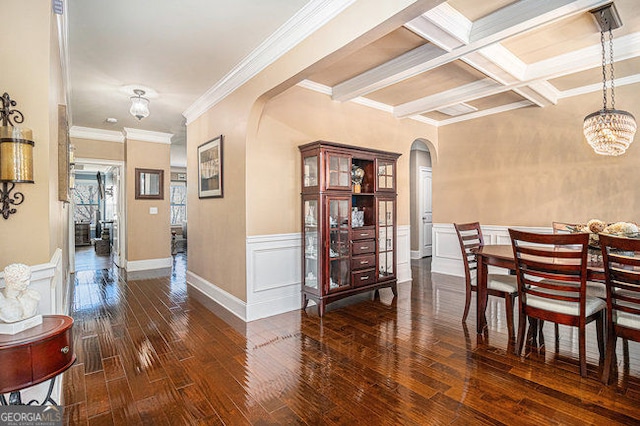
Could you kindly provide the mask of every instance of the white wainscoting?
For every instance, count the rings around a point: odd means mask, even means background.
[[[245,302],[232,295],[188,270],[186,282],[243,320],[250,321],[300,309],[301,305],[301,233],[252,236],[246,238],[246,263],[247,301]],[[399,226],[397,233],[397,246],[398,250],[397,273],[399,283],[411,281],[410,252],[410,226]]]
[[[39,313],[43,315],[60,314],[68,314],[68,300],[66,300],[65,294],[69,285],[69,275],[64,273],[62,261],[62,251],[59,247],[54,253],[51,259],[48,263],[40,264],[31,266],[31,278],[29,288],[36,291],[40,294],[40,299],[38,307]],[[22,391],[22,401],[27,402],[35,399],[40,402],[43,401],[48,389],[49,380],[38,385],[33,386]],[[52,398],[58,403],[62,403],[61,398],[61,391],[60,380],[56,380],[52,394]],[[4,288],[4,273],[0,272],[0,288]]]
[[[433,255],[431,268],[432,272],[464,277],[464,270],[460,246],[453,224],[449,223],[434,223],[433,228]],[[509,226],[485,225],[481,226],[485,245],[505,244],[511,244],[510,237],[508,231]],[[534,232],[548,233],[552,231],[551,227],[512,227],[519,229]],[[490,273],[501,273],[500,269],[490,269]]]

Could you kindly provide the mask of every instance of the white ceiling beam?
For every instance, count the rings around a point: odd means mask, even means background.
[[[525,100],[489,109],[479,111],[461,116],[439,121],[437,126],[443,126],[455,123],[496,114],[533,105],[530,101]]]
[[[586,11],[609,2],[611,0],[522,0],[497,11],[473,23],[469,39],[469,44],[463,45],[450,51],[435,48],[426,55],[421,63],[416,63],[416,54],[409,54],[430,45],[422,46],[381,65],[343,82],[333,87],[333,100],[345,101],[383,88],[458,59],[464,56],[514,35],[533,29],[552,21]],[[440,55],[432,56],[439,51]],[[460,32],[455,29],[451,32]]]
[[[589,85],[580,87],[563,91],[560,91],[558,97],[559,99],[576,96],[589,93],[602,91],[602,83],[597,83]],[[619,87],[640,82],[640,74],[635,74],[626,77],[620,78],[615,78],[615,86]],[[607,87],[610,87],[610,80],[607,85]]]
[[[560,93],[549,83],[544,80],[560,77],[580,71],[600,66],[601,62],[600,44],[528,65],[525,80],[504,85],[495,84],[493,91],[490,85],[483,83],[479,86],[469,86],[473,88],[481,88],[481,90],[470,91],[466,93],[459,88],[432,95],[403,104],[394,107],[394,116],[402,118],[435,110],[439,108],[515,89],[520,89],[523,95],[539,106],[544,106],[557,103]],[[614,40],[615,60],[631,59],[640,56],[640,31]],[[531,90],[524,88],[531,85]]]
[[[332,99],[340,101],[346,101],[371,92],[381,88],[386,87],[420,73],[425,63],[431,63],[441,57],[446,52],[442,49],[432,44],[425,44],[414,49],[381,65],[343,82],[333,87],[333,94]]]
[[[406,24],[405,27],[449,52],[458,47],[468,44],[472,26],[472,22],[459,12],[447,3],[443,3],[438,6],[430,10]]]
[[[489,44],[498,42],[512,36],[572,15],[586,11],[611,2],[611,0],[522,0],[504,7],[474,22],[469,38],[471,46],[476,43]]]
[[[534,63],[528,66],[525,75],[525,80],[537,80],[554,78],[573,73],[601,66],[601,46],[598,44]],[[640,56],[640,32],[636,32],[619,38],[614,38],[614,49],[615,61],[620,61],[634,58]]]
[[[493,80],[487,78],[432,95],[402,104],[394,107],[394,116],[398,118],[403,118],[418,114],[432,111],[462,103],[461,98],[465,98],[465,101],[469,101],[487,96],[491,94],[497,93],[508,90],[504,86],[497,83]]]

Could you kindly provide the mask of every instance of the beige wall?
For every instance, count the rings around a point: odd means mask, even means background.
[[[125,149],[124,143],[107,141],[103,141],[79,138],[71,138],[71,142],[75,148],[75,158],[96,159],[115,161],[123,161]]]
[[[322,66],[340,58],[401,25],[422,10],[436,5],[443,0],[402,0],[391,2],[387,0],[359,0],[330,22],[288,52],[244,85],[187,126],[187,169],[190,176],[197,176],[197,146],[219,135],[224,134],[224,199],[198,199],[196,182],[193,178],[188,185],[188,201],[189,243],[188,247],[189,271],[246,302],[246,237],[263,231],[262,226],[247,228],[247,215],[254,214],[264,205],[261,200],[249,206],[246,177],[256,173],[246,165],[253,162],[247,155],[247,145],[256,137],[262,113],[263,101],[287,89]],[[280,192],[282,185],[294,188],[292,178],[287,176],[281,184],[272,188],[260,181],[260,188],[264,191]],[[298,229],[298,214],[290,213],[290,217],[296,217],[295,224],[276,225],[275,228]],[[283,222],[279,216],[274,222]],[[280,232],[271,228],[268,232]],[[286,206],[294,205],[291,200]]]
[[[617,157],[607,157],[596,155],[584,139],[582,128],[584,116],[601,108],[601,93],[593,93],[561,100],[558,105],[543,108],[531,107],[440,128],[438,160],[434,167],[434,191],[433,198],[434,222],[447,223],[479,220],[482,224],[537,226],[549,226],[552,220],[572,222],[598,218],[605,221],[630,220],[640,222],[640,174],[637,169],[640,162],[640,144],[639,135],[625,155]],[[640,116],[639,84],[616,88],[616,106]]]
[[[257,137],[248,144],[247,157],[247,235],[257,235],[300,232],[300,196],[301,186],[299,145],[318,140],[324,140],[400,153],[397,171],[398,199],[398,225],[409,225],[410,182],[409,161],[411,144],[419,137],[437,141],[436,127],[408,119],[396,119],[387,113],[353,103],[340,103],[332,101],[329,96],[298,87],[294,87],[270,101],[264,109]]]
[[[126,190],[127,230],[126,245],[127,261],[134,261],[169,258],[171,254],[170,245],[171,238],[170,227],[170,201],[169,196],[170,174],[170,145],[126,139]],[[135,168],[158,169],[164,170],[164,200],[145,200],[135,199]],[[158,214],[150,214],[149,209],[155,206],[158,210]]]
[[[13,262],[20,262],[32,265],[48,262],[56,248],[60,247],[64,254],[68,249],[66,215],[68,210],[63,203],[57,201],[57,105],[62,101],[60,76],[55,23],[49,2],[18,2],[0,0],[3,20],[3,41],[0,46],[3,67],[0,73],[0,91],[8,92],[25,118],[23,125],[33,130],[34,148],[34,184],[16,184],[16,190],[24,194],[25,200],[7,220],[0,218],[0,269]]]

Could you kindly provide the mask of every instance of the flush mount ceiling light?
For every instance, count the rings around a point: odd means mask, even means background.
[[[141,120],[149,115],[149,99],[142,97],[145,93],[145,91],[140,89],[134,89],[133,91],[136,96],[133,96],[130,98],[132,103],[130,109],[130,113],[139,120]]]
[[[591,11],[601,30],[602,64],[603,90],[603,108],[599,111],[590,114],[585,117],[583,126],[584,134],[588,142],[597,154],[612,156],[617,156],[623,154],[632,142],[637,128],[634,116],[625,110],[615,110],[614,78],[613,38],[612,30],[622,26],[615,4],[611,3],[598,9]],[[607,82],[605,40],[605,32],[608,32],[609,46],[609,66],[611,101],[611,109],[607,105]]]

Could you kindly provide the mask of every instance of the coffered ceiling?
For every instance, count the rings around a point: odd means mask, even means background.
[[[440,126],[519,108],[542,108],[561,102],[563,98],[594,92],[593,109],[600,108],[601,72],[600,31],[589,11],[611,0],[449,0],[413,19],[381,38],[311,75],[298,85],[329,95],[339,102],[355,102],[386,111],[401,119],[413,119]],[[141,0],[69,0],[69,82],[73,125],[115,131],[130,127],[175,134],[171,144],[184,151],[185,117],[214,103],[251,75],[244,72],[266,55],[274,55],[265,46],[278,32],[293,31],[330,6],[334,8],[327,19],[349,6],[354,0],[240,0],[231,2],[218,0],[153,1],[153,7]],[[640,11],[637,0],[615,0],[623,26],[614,31],[616,87],[640,82]],[[139,122],[128,114],[129,104],[125,86],[137,84],[152,89],[150,117]],[[104,121],[108,116],[119,120],[115,125]]]
[[[309,77],[301,86],[328,94],[336,101],[353,101],[387,111],[399,118],[409,118],[440,126],[519,108],[548,106],[559,103],[563,98],[602,90],[600,30],[589,11],[611,1],[562,0],[552,1],[528,0],[515,1],[493,0],[479,2],[474,0],[450,0],[430,10],[361,50]],[[614,31],[616,86],[640,82],[640,10],[636,0],[616,0],[615,4],[623,23],[622,27]],[[594,95],[594,110],[600,107],[600,95]]]

